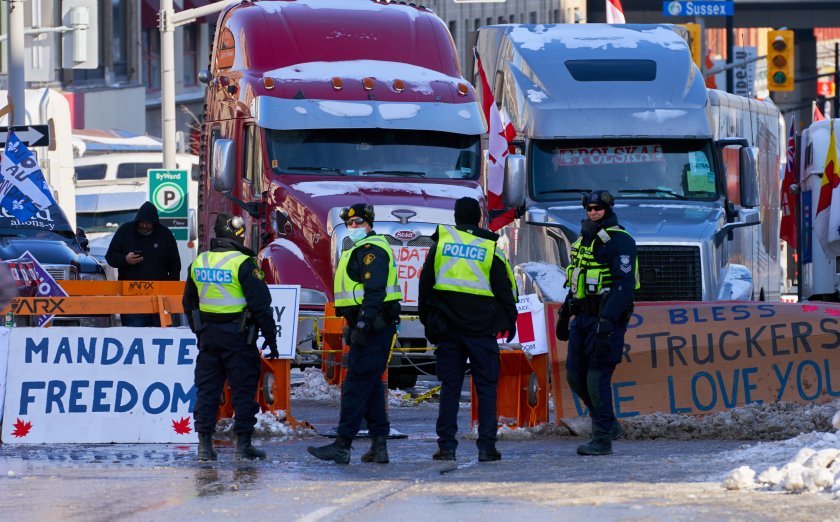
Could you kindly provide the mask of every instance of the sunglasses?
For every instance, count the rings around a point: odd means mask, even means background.
[[[360,225],[366,222],[363,218],[355,217],[357,218],[350,218],[346,221],[346,225]]]
[[[592,205],[586,207],[587,212],[598,211],[603,211],[604,209],[604,207],[596,205]]]

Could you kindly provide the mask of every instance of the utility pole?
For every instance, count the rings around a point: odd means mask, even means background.
[[[185,10],[175,13],[172,0],[161,0],[161,9],[159,13],[159,28],[161,35],[161,102],[163,153],[163,169],[176,169],[176,127],[174,49],[174,31],[176,27],[194,22],[198,18],[221,11],[240,0],[224,0],[204,6]]]
[[[840,43],[835,42],[834,67],[834,87],[833,110],[834,118],[840,118]]]
[[[24,50],[24,18],[23,14],[24,0],[7,0],[8,8],[8,40],[7,45],[9,97],[9,101],[12,105],[12,111],[9,116],[9,126],[25,124],[25,83]]]
[[[726,61],[727,65],[732,65],[734,61],[734,16],[726,16]],[[727,71],[726,78],[726,92],[733,93],[734,89],[734,75],[731,71]]]

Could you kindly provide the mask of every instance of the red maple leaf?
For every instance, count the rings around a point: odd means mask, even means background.
[[[190,417],[182,417],[179,421],[173,420],[172,423],[173,430],[180,435],[187,434],[191,433],[192,430],[190,426]]]
[[[24,437],[28,435],[32,427],[31,422],[25,422],[18,418],[13,425],[15,429],[11,433],[16,437]]]

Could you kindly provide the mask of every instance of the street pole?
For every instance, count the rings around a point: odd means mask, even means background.
[[[172,0],[161,0],[160,22],[161,44],[161,102],[162,124],[163,156],[163,169],[176,169],[176,125],[175,92],[174,49],[174,27],[172,20],[174,13]]]
[[[9,116],[9,126],[18,125],[25,125],[25,79],[24,56],[24,19],[23,14],[24,0],[8,0],[8,43],[7,41],[9,100],[13,109]]]
[[[727,56],[726,61],[727,65],[731,65],[734,60],[734,16],[726,16],[726,50]],[[734,92],[734,75],[731,71],[727,71],[726,78],[726,92],[730,93]]]
[[[840,117],[840,43],[835,42],[834,69],[834,88],[833,109],[834,118]]]

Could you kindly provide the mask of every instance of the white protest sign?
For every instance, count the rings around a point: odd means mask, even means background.
[[[403,298],[401,304],[405,306],[418,306],[419,286],[419,280],[422,267],[430,248],[429,247],[407,246],[391,246],[397,266],[397,272],[399,283]]]
[[[300,285],[268,285],[272,300],[271,304],[273,317],[277,328],[277,344],[280,359],[294,359],[296,351],[300,290]],[[257,346],[262,349],[264,339],[261,335],[257,340]]]
[[[195,335],[186,328],[106,328],[12,328],[10,338],[5,403],[6,418],[3,423],[2,438],[4,443],[190,443],[198,441],[191,422],[197,392],[193,383],[197,349]]]
[[[524,296],[520,296],[517,305],[518,316],[517,321],[517,331],[512,343],[520,343],[523,351],[530,355],[535,355],[547,353],[548,349],[544,310],[544,305],[538,298],[536,294],[530,294]],[[498,342],[505,342],[506,338],[499,338]]]
[[[0,327],[0,421],[2,423],[4,407],[3,408],[4,402],[6,382],[7,368],[9,345],[9,328],[4,327]]]

